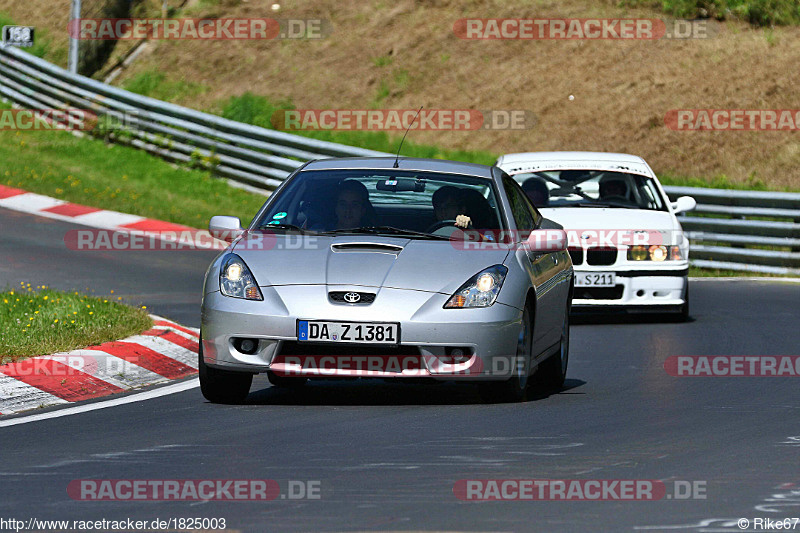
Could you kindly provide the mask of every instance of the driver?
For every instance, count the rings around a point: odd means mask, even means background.
[[[432,203],[437,221],[454,220],[457,227],[463,228],[467,228],[471,222],[470,217],[466,215],[466,200],[462,190],[457,187],[446,185],[435,191],[432,197]]]
[[[354,180],[345,180],[339,185],[336,198],[335,208],[336,224],[335,229],[349,229],[361,227],[365,224],[370,205],[369,198],[369,193],[365,185],[358,181]]]
[[[600,182],[599,187],[599,195],[600,199],[608,199],[627,200],[627,186],[624,180],[617,178],[613,178],[611,179],[605,179]]]

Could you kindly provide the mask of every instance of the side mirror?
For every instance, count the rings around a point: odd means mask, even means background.
[[[568,246],[568,234],[562,229],[540,229],[532,231],[526,242],[526,247],[533,252],[547,253],[566,250]]]
[[[675,214],[690,211],[696,208],[697,204],[696,200],[692,197],[688,196],[681,196],[676,201],[671,204]]]
[[[210,219],[209,226],[209,231],[212,236],[227,242],[231,242],[241,235],[244,231],[239,218],[231,216],[214,216]]]

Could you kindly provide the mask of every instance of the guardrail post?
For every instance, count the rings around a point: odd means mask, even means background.
[[[78,74],[79,50],[79,36],[71,35],[70,36],[68,58],[68,70],[73,73]],[[78,26],[75,22],[76,26],[72,26],[72,21],[77,21],[81,18],[81,0],[72,0],[72,4],[69,28],[74,33]]]

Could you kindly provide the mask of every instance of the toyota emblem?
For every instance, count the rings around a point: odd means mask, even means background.
[[[349,303],[357,303],[361,298],[360,294],[355,292],[347,292],[344,296],[345,301]]]

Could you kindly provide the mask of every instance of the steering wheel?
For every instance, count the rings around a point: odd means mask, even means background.
[[[444,220],[438,221],[434,223],[426,229],[426,233],[433,233],[438,230],[445,227],[450,226],[455,226],[457,220],[452,219],[448,220]],[[458,229],[463,229],[462,227]]]

